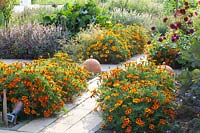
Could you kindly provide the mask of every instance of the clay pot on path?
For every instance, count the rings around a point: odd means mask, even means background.
[[[101,71],[101,66],[98,60],[94,59],[93,59],[92,55],[89,60],[88,58],[83,64],[84,69],[85,69],[90,72],[95,73],[100,73]]]

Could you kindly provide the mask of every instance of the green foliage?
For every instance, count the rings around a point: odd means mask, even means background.
[[[98,7],[97,6],[93,0],[88,0],[87,2],[82,4],[79,2],[74,2],[73,4],[69,3],[66,3],[64,6],[60,11],[55,14],[49,16],[45,16],[43,20],[43,24],[45,25],[54,24],[62,27],[64,31],[67,29],[73,34],[79,32],[80,30],[80,28],[86,28],[88,24],[93,23],[98,23],[104,26],[105,26],[108,19],[108,18],[106,15],[105,11],[104,11]]]
[[[192,38],[190,38],[191,45],[189,49],[183,51],[182,58],[185,62],[182,63],[187,67],[191,69],[198,68],[200,68],[200,53],[199,55],[200,51],[200,29],[199,31],[200,25],[200,21],[199,19],[195,19],[195,28],[196,30]]]
[[[192,71],[185,70],[179,75],[178,80],[180,81],[181,85],[178,97],[182,102],[182,107],[181,105],[180,110],[183,110],[184,107],[186,107],[191,110],[192,110],[189,116],[184,114],[184,115],[181,116],[181,119],[184,119],[186,117],[191,119],[197,116],[200,111],[200,109],[198,108],[200,105],[200,69],[195,69]],[[178,116],[182,111],[178,112],[177,113]]]
[[[102,116],[104,121],[107,126],[111,126],[118,132],[126,132],[130,133],[135,132],[163,132],[167,130],[170,130],[169,125],[169,121],[174,118],[173,103],[174,99],[176,90],[175,88],[173,76],[168,73],[162,69],[154,65],[149,62],[142,62],[140,65],[135,62],[124,64],[123,68],[118,68],[114,69],[109,72],[103,74],[101,78],[101,87],[97,90],[96,94],[98,98],[99,106],[102,111]]]
[[[3,16],[4,20],[3,18],[6,27],[8,27],[9,22],[12,14],[12,11],[14,7],[15,0],[2,0],[0,3],[0,11],[2,12]]]
[[[197,2],[199,1],[197,0],[164,0],[163,3],[164,7],[163,5],[163,11],[167,13],[167,14],[174,13],[176,9],[176,5],[177,6],[179,7],[177,9],[183,8],[184,3],[185,1],[189,3],[191,9],[192,8],[196,8],[198,6]],[[176,3],[176,1],[178,1],[178,6]]]

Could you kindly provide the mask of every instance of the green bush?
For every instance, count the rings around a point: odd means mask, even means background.
[[[106,126],[110,126],[118,132],[163,132],[169,130],[171,119],[175,118],[174,117],[174,104],[176,89],[175,90],[174,80],[173,76],[164,70],[150,63],[144,62],[142,64],[138,64],[136,62],[128,63],[122,68],[117,68],[105,73],[101,77],[101,85],[95,94],[98,98],[99,106],[102,111],[102,116]]]
[[[80,28],[86,28],[88,24],[93,23],[98,23],[102,25],[106,25],[106,20],[107,22],[108,18],[105,11],[98,7],[93,0],[88,0],[86,3],[82,4],[79,2],[74,2],[73,4],[69,3],[66,3],[62,9],[55,14],[49,16],[45,16],[43,19],[43,24],[45,25],[54,24],[62,27],[64,31],[67,29],[69,31],[73,34],[79,32],[80,30]]]
[[[60,45],[59,40],[64,38],[63,34],[62,36],[60,30],[54,26],[50,26],[46,27],[38,24],[29,24],[31,23],[20,26],[15,26],[11,28],[1,29],[0,32],[0,58],[11,58],[32,59],[37,59],[41,56],[45,58],[50,57],[56,52],[61,49],[62,46]]]

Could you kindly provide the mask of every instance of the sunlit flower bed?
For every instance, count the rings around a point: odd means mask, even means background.
[[[116,130],[120,132],[161,132],[169,130],[171,120],[174,119],[174,103],[176,92],[176,88],[174,82],[174,77],[165,70],[160,68],[149,62],[144,62],[141,64],[134,63],[125,64],[124,68],[118,68],[114,69],[109,72],[102,75],[102,82],[100,88],[95,93],[98,99],[99,104],[98,105],[102,111],[102,115],[105,125],[113,127]]]
[[[120,62],[128,60],[128,59],[136,54],[141,53],[143,53],[144,47],[148,39],[148,37],[147,33],[145,29],[137,25],[126,25],[118,24],[110,28],[99,29],[98,33],[92,32],[89,33],[86,31],[79,33],[81,46],[79,48],[77,57],[84,60],[90,57],[90,55],[91,55],[101,63],[103,63],[108,64],[106,63],[112,64],[112,63],[116,64]]]
[[[9,65],[5,63],[1,62],[0,65],[0,87],[1,91],[6,88],[7,92],[8,106],[11,112],[13,105],[19,101],[23,101],[23,111],[26,116],[39,117],[48,117],[52,115],[55,111],[60,111],[63,106],[65,102],[72,102],[74,98],[74,95],[78,95],[83,90],[87,87],[87,79],[89,75],[84,69],[77,64],[70,60],[67,54],[63,53],[57,53],[53,58],[45,59],[41,59],[32,61],[32,63],[26,62],[25,64],[17,62]]]

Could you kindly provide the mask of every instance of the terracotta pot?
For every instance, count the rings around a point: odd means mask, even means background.
[[[158,66],[163,69],[164,69],[168,72],[172,74],[175,74],[175,72],[170,66],[166,65],[160,65],[162,66]]]
[[[90,57],[90,59],[87,59],[83,64],[84,69],[85,69],[90,72],[95,73],[100,73],[101,71],[101,66],[99,62],[99,60],[98,62],[95,58],[94,60],[93,57]]]

